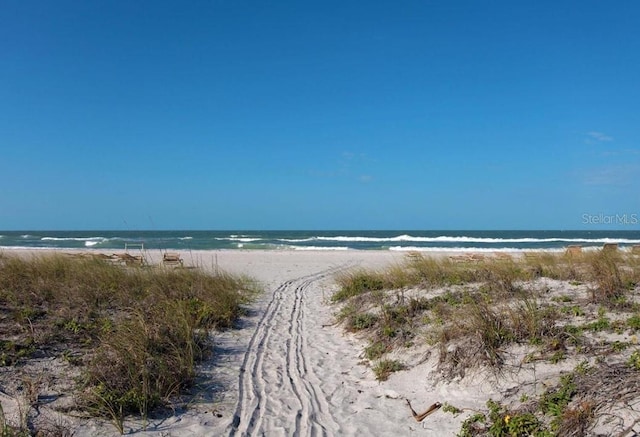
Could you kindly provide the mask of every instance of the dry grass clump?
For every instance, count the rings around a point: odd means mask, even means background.
[[[410,276],[413,280],[410,285],[421,285],[431,287],[466,284],[477,282],[488,283],[493,289],[511,292],[515,290],[514,282],[530,279],[530,274],[522,266],[511,259],[500,259],[490,258],[460,262],[455,262],[448,258],[436,258],[420,256],[415,256],[407,260],[405,268],[410,272]]]
[[[356,271],[344,272],[337,275],[336,280],[341,289],[331,297],[333,302],[341,302],[353,297],[374,291],[379,291],[389,287],[390,284],[385,281],[385,277],[381,273],[373,271],[357,270]]]
[[[572,255],[566,254],[538,253],[526,255],[525,261],[530,271],[537,277],[547,277],[556,279],[580,282],[593,284],[593,301],[600,303],[610,303],[640,283],[640,257],[627,253],[616,251],[602,250],[598,251],[588,251]]]
[[[574,281],[584,281],[588,272],[585,260],[586,252],[576,255],[560,254],[549,252],[532,252],[524,254],[524,264],[533,277],[544,277],[561,280]]]
[[[482,282],[494,291],[501,291],[507,293],[517,291],[517,282],[530,279],[531,275],[521,264],[509,259],[488,259],[464,263],[454,262],[447,258],[432,258],[418,255],[408,258],[403,265],[395,265],[384,271],[373,271],[361,269],[341,273],[335,278],[340,290],[332,296],[333,302],[341,302],[353,297],[377,291],[413,287],[417,286],[429,288]]]
[[[435,341],[439,344],[440,368],[447,376],[464,376],[466,369],[486,363],[491,366],[501,366],[504,362],[504,352],[507,345],[514,343],[523,343],[540,347],[544,350],[553,350],[565,347],[564,342],[567,337],[558,323],[560,314],[552,306],[541,304],[531,298],[518,295],[507,301],[499,300],[490,300],[478,294],[469,297],[466,303],[452,310],[442,318],[441,326],[434,327],[436,334]]]
[[[618,266],[622,263],[622,258],[617,253],[613,253],[602,251],[593,256],[588,259],[591,274],[589,279],[595,283],[595,287],[592,293],[592,298],[594,302],[603,303],[611,302],[615,299],[623,295],[626,290],[622,275]],[[633,281],[630,277],[628,280]]]
[[[411,273],[415,285],[420,284],[427,286],[453,285],[471,282],[474,280],[473,276],[473,272],[454,262],[446,258],[436,258],[420,256],[415,256],[407,260],[406,265],[407,270]]]
[[[0,346],[0,365],[13,365],[27,360],[34,354],[52,357],[86,357],[72,362],[84,368],[82,408],[112,418],[121,432],[123,416],[132,413],[145,415],[194,382],[195,364],[207,354],[210,329],[231,327],[243,311],[243,306],[256,292],[255,284],[248,279],[222,273],[210,275],[196,269],[173,269],[125,268],[108,264],[98,259],[80,259],[60,255],[36,257],[29,259],[0,255],[0,330],[3,340]]]
[[[373,370],[377,380],[382,381],[387,380],[392,373],[404,369],[405,367],[403,364],[396,360],[381,360],[374,366]]]

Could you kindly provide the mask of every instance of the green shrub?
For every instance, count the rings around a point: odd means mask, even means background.
[[[604,315],[600,315],[598,319],[596,321],[589,323],[585,325],[586,329],[597,332],[607,330],[611,327],[610,319],[608,318]]]
[[[501,404],[490,399],[487,402],[488,416],[482,413],[478,413],[470,417],[464,421],[458,434],[459,437],[472,437],[478,435],[488,435],[494,437],[519,437],[523,436],[546,437],[550,437],[554,435],[546,429],[544,425],[533,413],[527,412],[508,412]]]
[[[541,397],[540,404],[542,411],[546,414],[550,414],[557,417],[561,416],[564,409],[569,403],[577,391],[576,385],[574,381],[574,374],[568,374],[561,377],[559,387],[554,390],[549,390]]]
[[[500,404],[490,399],[486,402],[489,409],[489,415],[490,425],[488,430],[488,434],[493,437],[522,436],[541,436],[544,431],[542,423],[531,413],[510,413]]]
[[[369,344],[364,350],[366,358],[371,361],[378,359],[383,355],[389,350],[389,346],[385,343],[380,341],[376,341]]]
[[[348,328],[352,332],[369,328],[375,325],[378,320],[378,316],[374,314],[370,313],[360,313],[352,315],[349,319]]]
[[[626,322],[627,326],[634,332],[640,330],[640,315],[638,314],[634,314],[634,315],[628,318]]]
[[[352,297],[372,291],[384,290],[385,286],[385,282],[383,277],[381,274],[374,272],[359,271],[355,272],[352,272],[338,276],[337,281],[341,288],[332,296],[332,302],[340,302]]]
[[[636,350],[631,355],[627,361],[627,365],[632,368],[636,370],[640,370],[640,351]]]
[[[381,360],[374,366],[373,370],[377,380],[379,381],[383,381],[387,380],[391,373],[402,370],[406,367],[402,363],[396,360]]]

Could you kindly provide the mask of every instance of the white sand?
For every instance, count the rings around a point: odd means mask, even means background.
[[[506,370],[500,379],[483,374],[469,375],[458,381],[446,382],[435,373],[436,353],[429,354],[424,346],[397,352],[398,358],[414,366],[409,370],[394,373],[387,382],[377,382],[370,368],[362,360],[361,353],[364,343],[334,324],[334,308],[327,302],[336,288],[331,276],[339,270],[358,267],[381,268],[403,261],[404,253],[376,251],[195,251],[181,253],[186,264],[250,275],[264,284],[265,291],[242,322],[242,329],[217,334],[214,358],[201,367],[200,393],[186,408],[177,410],[172,417],[144,422],[128,420],[125,424],[125,432],[148,436],[220,436],[224,435],[309,436],[331,435],[360,436],[397,436],[402,435],[453,436],[459,431],[461,422],[475,410],[484,410],[487,398],[500,399],[505,391],[518,386],[524,380],[546,382],[548,366],[523,366],[515,371]],[[416,410],[422,411],[435,402],[448,403],[465,410],[459,417],[439,410],[420,423],[414,421],[404,399],[409,399]],[[74,420],[75,435],[117,435],[115,428],[108,421]],[[148,255],[152,263],[160,263],[161,253],[152,250]],[[5,410],[11,407],[10,399],[1,398]],[[576,363],[568,362],[559,366],[570,370]],[[554,365],[553,371],[556,375],[560,368]]]

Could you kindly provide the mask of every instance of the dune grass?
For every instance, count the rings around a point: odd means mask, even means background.
[[[65,358],[82,367],[82,381],[78,391],[81,401],[78,407],[93,414],[109,417],[122,433],[123,418],[129,414],[146,415],[192,384],[195,377],[195,365],[210,353],[209,331],[213,329],[231,328],[243,311],[243,306],[258,292],[255,283],[248,278],[219,273],[212,275],[197,269],[125,268],[108,264],[101,260],[57,255],[22,258],[0,254],[0,330],[3,340],[0,344],[0,366],[18,365],[34,355]]]
[[[480,369],[500,375],[501,371],[540,361],[553,365],[569,358],[581,363],[572,372],[559,373],[558,383],[533,392],[522,384],[519,402],[508,396],[498,401],[488,400],[485,410],[477,410],[461,423],[460,436],[499,436],[530,435],[539,437],[585,435],[600,423],[622,418],[611,413],[612,405],[622,409],[637,402],[637,388],[640,383],[640,353],[636,334],[640,329],[640,301],[637,295],[640,284],[640,257],[617,251],[590,251],[574,255],[543,253],[532,253],[517,259],[494,258],[453,260],[412,255],[404,263],[385,270],[345,272],[335,279],[339,287],[333,301],[341,306],[337,316],[345,328],[369,341],[362,354],[369,362],[377,380],[386,380],[392,373],[409,367],[396,359],[400,355],[390,353],[399,348],[421,344],[437,352],[437,378],[462,378],[469,369]],[[461,408],[450,406],[445,410],[455,415],[462,414]]]
[[[379,364],[392,349],[426,341],[438,346],[441,370],[451,376],[463,376],[466,369],[483,365],[498,367],[502,364],[505,347],[514,343],[534,345],[539,351],[536,355],[556,362],[563,359],[567,349],[579,348],[583,333],[600,329],[636,329],[639,307],[629,299],[629,291],[640,283],[640,258],[618,252],[594,251],[571,256],[562,254],[538,253],[517,259],[491,257],[460,262],[449,259],[418,256],[407,257],[404,263],[385,270],[343,272],[336,279],[339,289],[333,296],[333,301],[342,305],[337,317],[350,332],[361,332],[370,341],[364,352],[366,358]],[[588,284],[589,298],[586,302],[573,302],[571,297],[560,297],[551,301],[530,286],[533,280],[541,277],[570,281],[575,284]],[[611,323],[604,313],[609,309],[629,311],[627,326],[622,322]],[[585,304],[602,308],[597,315],[588,315]],[[578,325],[571,323],[575,317],[591,317]]]

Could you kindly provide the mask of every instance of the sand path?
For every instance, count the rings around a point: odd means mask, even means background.
[[[398,257],[387,254],[347,253],[301,253],[283,252],[255,254],[251,253],[227,253],[219,255],[217,262],[225,270],[246,271],[266,283],[267,291],[259,305],[261,314],[249,341],[240,368],[236,405],[231,424],[225,432],[228,436],[245,435],[278,435],[297,436],[358,435],[351,418],[344,417],[344,405],[352,405],[348,398],[359,394],[359,385],[366,368],[358,364],[358,351],[338,327],[332,326],[333,314],[327,303],[334,289],[333,278],[338,272],[359,266],[384,266]]]
[[[331,409],[314,368],[317,363],[311,360],[310,349],[314,349],[313,339],[316,335],[317,325],[308,317],[314,310],[313,305],[318,303],[308,295],[316,291],[312,286],[347,266],[341,266],[287,281],[277,287],[251,340],[240,371],[239,399],[230,434],[257,435],[273,429],[287,430],[287,435],[312,436],[338,433],[339,426],[333,417]]]

